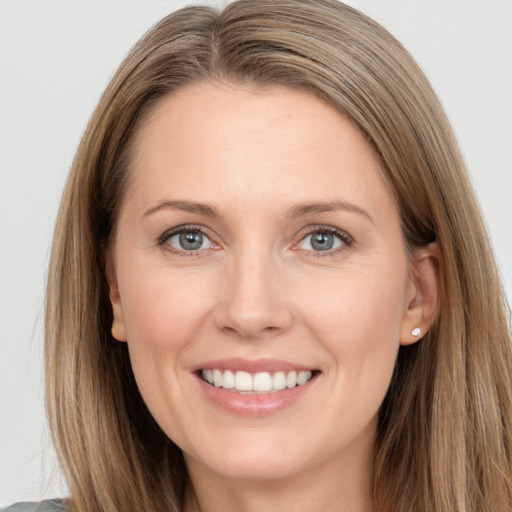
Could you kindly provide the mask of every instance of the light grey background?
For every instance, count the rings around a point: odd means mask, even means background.
[[[66,490],[56,466],[44,421],[42,378],[42,310],[45,276],[52,228],[64,180],[85,125],[109,78],[128,50],[151,25],[167,13],[190,2],[179,0],[87,0],[0,0],[0,506],[19,500],[33,500],[65,494]],[[509,299],[512,295],[512,52],[512,0],[354,0],[348,2],[378,20],[400,39],[422,65],[440,96],[454,125],[483,208],[496,249]]]

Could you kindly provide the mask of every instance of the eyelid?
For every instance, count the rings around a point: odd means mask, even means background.
[[[326,232],[336,236],[342,241],[342,246],[338,248],[324,251],[305,251],[318,256],[328,256],[343,250],[349,247],[354,243],[354,239],[345,231],[339,228],[332,226],[318,224],[320,225],[312,225],[301,229],[297,234],[298,241],[294,243],[294,248],[307,237],[317,232]],[[298,251],[303,249],[294,249]]]
[[[341,247],[324,251],[306,251],[316,256],[328,256],[343,250],[349,247],[354,243],[354,239],[345,231],[339,228],[329,225],[315,224],[303,228],[296,234],[294,238],[299,240],[293,243],[292,249],[304,251],[304,250],[295,247],[306,238],[316,232],[325,232],[330,233],[338,237],[342,243]],[[215,247],[209,249],[218,250],[221,245],[218,241],[217,237],[209,229],[197,224],[186,224],[177,226],[164,231],[156,240],[156,245],[160,246],[164,246],[169,238],[177,234],[188,231],[197,231],[207,238]],[[169,245],[164,249],[174,254],[190,256],[208,251],[204,249],[193,251],[178,250]]]
[[[163,247],[168,251],[174,254],[189,256],[197,255],[198,253],[207,252],[207,250],[207,249],[194,250],[189,251],[181,250],[175,248],[166,243],[171,237],[184,232],[190,232],[194,231],[199,232],[211,242],[214,247],[208,249],[209,250],[215,250],[220,247],[217,237],[213,235],[211,231],[203,226],[192,224],[185,224],[171,228],[163,232],[156,240],[156,245]]]

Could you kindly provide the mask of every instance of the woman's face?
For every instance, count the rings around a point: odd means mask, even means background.
[[[162,101],[144,124],[136,139],[133,165],[110,260],[109,276],[114,314],[113,335],[127,341],[134,373],[145,403],[162,429],[183,449],[189,469],[230,477],[264,479],[283,477],[313,469],[338,468],[349,461],[353,469],[368,459],[375,436],[378,410],[388,388],[400,342],[412,342],[412,304],[418,291],[409,269],[397,207],[381,175],[375,154],[351,124],[330,106],[306,93],[279,88],[251,89],[247,87],[205,84],[183,89]]]

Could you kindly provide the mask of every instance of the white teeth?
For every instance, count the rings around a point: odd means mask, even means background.
[[[271,391],[273,383],[270,373],[266,372],[257,373],[253,376],[252,383],[252,390],[261,392],[264,391]]]
[[[252,391],[252,377],[250,373],[242,371],[238,371],[235,375],[235,389],[239,391]]]
[[[213,372],[213,382],[216,388],[217,387],[221,387],[223,383],[223,376],[221,371],[217,369],[214,369]]]
[[[304,384],[311,378],[311,374],[310,372],[302,371],[298,374],[297,381],[297,383],[299,386]]]
[[[233,389],[235,386],[235,377],[232,371],[226,370],[225,372],[224,370],[223,378],[222,387],[228,389]]]
[[[297,384],[297,375],[295,371],[291,371],[293,372],[289,372],[286,378],[286,384],[288,388],[292,388],[296,386]]]
[[[266,372],[260,372],[253,374],[243,371],[234,372],[229,370],[212,369],[202,370],[202,379],[218,388],[232,389],[243,392],[267,392],[278,391],[303,385],[312,378],[312,371],[302,371],[298,373],[294,371],[286,372],[282,371],[278,371],[273,374]]]
[[[284,372],[283,371],[279,371],[274,374],[272,380],[272,385],[273,389],[278,390],[282,390],[286,388],[286,376]]]

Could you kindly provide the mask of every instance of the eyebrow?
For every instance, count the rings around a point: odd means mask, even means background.
[[[322,202],[300,203],[291,207],[286,213],[286,217],[291,218],[301,217],[319,213],[337,211],[346,211],[356,213],[364,216],[373,224],[375,224],[372,218],[367,211],[353,204],[342,201],[332,201],[330,202]],[[184,211],[214,218],[220,218],[221,216],[217,209],[213,206],[205,203],[199,203],[190,201],[176,200],[164,200],[147,210],[142,216],[142,219],[158,211],[167,209]]]
[[[213,206],[205,203],[201,203],[179,200],[165,200],[160,202],[156,205],[150,208],[143,214],[141,218],[144,218],[158,211],[167,209],[184,211],[214,218],[220,218],[220,215],[217,209]]]
[[[330,202],[299,203],[290,208],[287,213],[287,217],[300,217],[318,213],[338,211],[346,211],[359,214],[365,217],[373,224],[375,224],[375,222],[367,211],[353,204],[342,201],[332,201]]]

